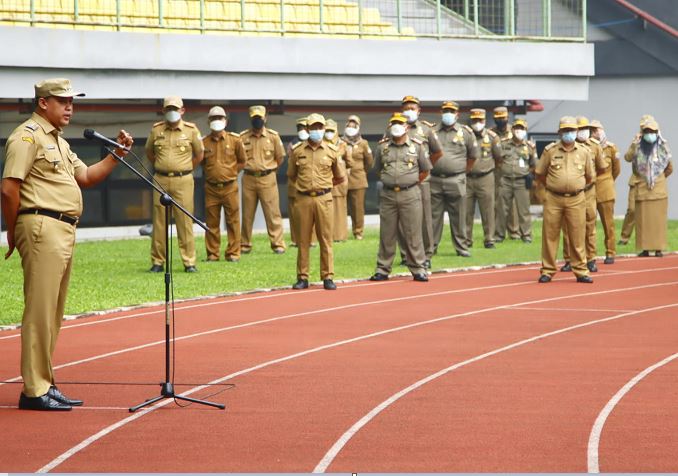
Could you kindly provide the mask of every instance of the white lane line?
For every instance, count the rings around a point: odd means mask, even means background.
[[[230,297],[214,297],[191,299],[194,301],[206,299],[211,301],[175,307],[176,311],[186,310],[217,305],[224,305],[243,302],[292,296],[302,297],[314,292],[326,292],[321,288],[302,291],[294,291],[271,294],[260,294],[234,299],[227,299]],[[539,269],[532,266],[517,265],[507,268],[493,269],[478,272],[472,271],[449,271],[439,276],[431,276],[430,279],[446,279],[454,277],[470,277],[482,275]],[[122,316],[106,318],[97,320],[62,326],[61,331],[65,330],[102,324],[129,319],[164,314],[164,308],[151,311],[146,311]],[[389,281],[376,283],[365,280],[352,285],[342,286],[338,289],[349,289],[368,286],[381,286],[401,283],[410,283],[410,280],[393,279]],[[0,341],[19,338],[20,333],[6,336],[0,336]],[[88,318],[96,318],[97,314],[84,316]],[[263,289],[255,291],[263,293],[270,290]],[[154,303],[149,306],[159,306],[163,303]],[[112,311],[116,312],[127,312],[123,309]],[[239,294],[252,294],[252,292],[244,292]],[[102,311],[103,315],[109,311]]]
[[[602,431],[607,419],[616,406],[629,391],[642,380],[655,370],[669,363],[678,358],[678,353],[676,353],[645,369],[630,380],[609,400],[597,417],[591,431],[588,443],[587,458],[588,473],[600,473],[599,462],[599,446]]]
[[[403,397],[436,379],[460,368],[496,355],[543,339],[579,329],[635,315],[674,307],[678,307],[678,303],[671,304],[628,312],[609,317],[578,324],[525,339],[474,357],[452,365],[422,379],[396,393],[375,407],[349,428],[331,447],[313,470],[314,473],[324,473],[337,456],[351,439],[363,428],[367,425],[378,415]],[[678,284],[678,282],[674,282],[669,285]]]
[[[205,389],[212,385],[219,384],[239,376],[244,375],[271,366],[325,350],[331,349],[376,337],[440,322],[510,308],[510,306],[501,305],[442,317],[401,326],[324,345],[265,362],[230,374],[204,385],[199,386],[182,393],[184,397]],[[169,404],[173,400],[164,400],[153,406],[145,408],[122,420],[103,429],[60,455],[36,472],[45,473],[50,471],[85,448],[119,428],[140,418],[150,412]],[[579,297],[630,291],[658,287],[677,285],[678,281],[646,285],[595,292],[573,294],[517,303],[515,306],[535,304]]]
[[[513,309],[525,310],[536,311],[552,311],[575,312],[631,312],[634,310],[628,309],[613,309],[591,308],[551,308],[529,307],[524,307],[513,307]]]

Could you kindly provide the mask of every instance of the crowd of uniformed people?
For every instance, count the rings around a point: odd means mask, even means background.
[[[605,232],[605,264],[614,264],[616,239],[613,217],[616,179],[620,172],[619,149],[608,140],[602,123],[582,117],[562,117],[558,125],[559,140],[548,145],[538,160],[536,146],[528,138],[528,121],[518,117],[511,124],[506,106],[493,109],[494,128],[488,128],[485,109],[470,109],[470,125],[459,123],[460,106],[454,101],[442,102],[437,124],[421,120],[421,103],[415,96],[404,96],[401,109],[391,115],[374,153],[361,134],[361,118],[350,114],[341,130],[336,121],[315,112],[296,121],[298,138],[285,147],[278,133],[266,126],[267,112],[263,105],[249,107],[250,128],[239,133],[227,131],[228,115],[222,106],[211,107],[208,116],[209,135],[201,136],[197,125],[181,119],[185,111],[182,99],[173,95],[163,100],[164,119],[153,125],[144,149],[154,168],[154,179],[187,210],[193,212],[195,168],[204,166],[207,233],[205,239],[207,261],[221,259],[220,215],[224,209],[228,242],[222,255],[230,263],[253,251],[252,230],[256,209],[261,203],[272,252],[285,253],[276,171],[288,155],[288,196],[291,244],[298,248],[295,289],[309,288],[309,247],[320,247],[320,276],[326,290],[335,290],[332,243],[348,239],[347,216],[355,240],[363,239],[367,173],[373,166],[379,176],[379,244],[373,281],[389,280],[397,248],[415,281],[428,282],[427,271],[443,237],[444,217],[447,212],[452,243],[458,257],[470,257],[476,203],[480,213],[484,247],[491,249],[507,238],[532,242],[530,203],[535,199],[543,204],[541,284],[549,282],[557,271],[556,254],[562,232],[565,263],[560,270],[574,272],[577,282],[592,283],[591,273],[597,271],[596,222],[599,215]],[[67,410],[83,402],[64,396],[55,385],[51,359],[64,311],[77,224],[83,208],[81,188],[95,185],[106,178],[117,164],[112,154],[88,168],[59,134],[72,118],[75,93],[68,79],[56,78],[35,84],[35,112],[8,137],[2,185],[2,211],[7,225],[8,257],[18,248],[24,273],[25,307],[22,324],[22,374],[24,382],[19,408],[46,410]],[[671,152],[655,118],[643,115],[637,133],[623,158],[632,165],[628,210],[619,242],[626,243],[635,224],[639,256],[660,256],[667,247],[667,178],[672,171]],[[162,272],[165,264],[165,212],[157,191],[154,196],[151,272]],[[184,214],[174,212],[181,256],[186,272],[197,272],[192,222]],[[116,155],[126,156],[134,140],[122,129],[117,137]],[[242,192],[237,182],[242,170]]]

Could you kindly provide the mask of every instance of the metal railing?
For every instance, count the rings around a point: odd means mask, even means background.
[[[487,38],[503,40],[586,41],[586,0],[145,0],[0,0],[0,25],[26,26],[123,31],[176,32],[195,34],[213,33],[239,35],[294,36],[327,35],[357,38]]]

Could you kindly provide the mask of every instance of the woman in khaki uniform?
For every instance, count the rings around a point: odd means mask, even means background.
[[[634,176],[637,180],[636,191],[636,250],[640,251],[639,256],[647,257],[652,250],[658,258],[662,256],[662,250],[667,249],[667,228],[668,194],[666,183],[666,179],[672,172],[671,153],[668,144],[659,132],[659,125],[653,118],[641,123],[642,135],[634,140],[625,155],[625,160],[632,163]]]
[[[348,180],[348,192],[347,196],[352,225],[352,231],[353,235],[356,240],[362,240],[364,231],[365,199],[365,194],[368,187],[367,173],[372,166],[374,161],[371,149],[367,140],[362,138],[360,132],[361,119],[356,115],[351,115],[348,118],[342,139],[346,142],[351,156],[352,165],[349,171]]]

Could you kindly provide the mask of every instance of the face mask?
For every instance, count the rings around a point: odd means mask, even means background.
[[[497,128],[502,129],[503,129],[507,126],[508,122],[506,119],[495,119],[494,121]]]
[[[526,130],[522,129],[515,129],[513,132],[514,136],[520,141],[524,140],[526,138],[527,134]]]
[[[347,127],[345,130],[345,134],[349,137],[353,137],[357,135],[360,129],[356,128]]]
[[[309,131],[309,136],[310,140],[317,143],[321,141],[325,133],[325,130],[321,129],[322,130],[313,130]]]
[[[566,144],[570,144],[574,142],[577,136],[577,132],[575,131],[569,131],[561,134],[561,140]]]
[[[324,135],[324,136],[326,139],[332,141],[336,134],[334,131],[326,131]]]
[[[414,123],[418,118],[418,112],[414,110],[405,110],[404,112],[403,110],[403,115],[407,117],[409,123]]]
[[[446,126],[451,126],[455,124],[457,119],[457,118],[456,114],[450,112],[448,113],[443,113],[442,116],[442,123]]]
[[[606,135],[604,131],[605,130],[599,130],[598,135],[598,140],[602,143],[604,143],[606,140]]]
[[[226,126],[226,121],[224,120],[213,120],[215,121],[211,121],[209,125],[211,130],[215,132],[219,132],[224,130]]]
[[[657,133],[644,133],[643,136],[643,140],[647,142],[647,143],[654,144],[657,140]]]
[[[391,127],[391,135],[396,138],[402,137],[405,134],[406,130],[405,126],[401,124],[393,124]]]
[[[177,111],[173,110],[169,110],[165,112],[164,116],[167,122],[172,123],[178,122],[181,118],[181,114]]]
[[[589,139],[590,135],[590,131],[587,129],[583,129],[585,130],[581,130],[577,131],[577,139],[581,141],[585,141]]]
[[[481,132],[485,127],[485,123],[483,122],[474,122],[471,127],[476,132]]]
[[[298,132],[298,136],[299,140],[304,141],[308,140],[309,138],[309,133],[307,130],[303,129],[299,131]]]
[[[251,123],[254,129],[262,129],[265,123],[263,118],[259,116],[256,116],[251,119]]]

